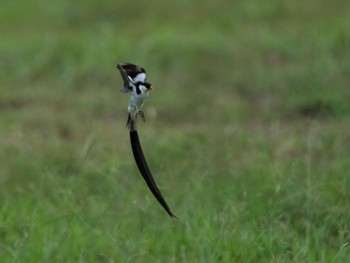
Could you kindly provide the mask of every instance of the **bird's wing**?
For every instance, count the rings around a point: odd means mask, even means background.
[[[130,63],[118,63],[117,68],[118,66],[120,67],[125,71],[128,76],[130,76],[134,83],[141,82],[145,82],[146,80],[146,72],[144,68],[140,66],[135,65]]]
[[[120,73],[123,79],[123,89],[119,90],[124,93],[132,91],[131,87],[130,86],[130,82],[133,83],[133,81],[131,77],[129,76],[120,63],[117,63],[117,66],[116,66]]]

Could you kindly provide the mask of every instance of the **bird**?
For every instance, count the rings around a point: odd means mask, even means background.
[[[120,91],[124,93],[128,93],[131,92],[131,95],[128,106],[128,112],[127,127],[129,131],[131,145],[134,158],[138,168],[146,183],[154,196],[171,218],[177,218],[170,209],[155,181],[149,168],[142,150],[137,130],[136,121],[139,115],[145,122],[145,114],[141,109],[149,93],[153,88],[151,84],[146,81],[146,72],[144,68],[130,63],[118,62],[116,66],[120,73],[123,80],[123,87]]]

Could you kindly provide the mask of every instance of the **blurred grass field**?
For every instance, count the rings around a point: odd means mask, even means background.
[[[0,262],[327,262],[350,263],[349,241],[350,237],[350,30],[350,2],[341,0],[329,1],[224,1],[77,1],[3,0],[0,11]],[[152,196],[134,164],[126,124],[128,96],[119,92],[123,81],[115,68],[116,61],[125,61],[145,66],[154,89],[145,103],[146,122],[138,124],[140,139],[152,172],[172,210],[181,220],[171,220]]]

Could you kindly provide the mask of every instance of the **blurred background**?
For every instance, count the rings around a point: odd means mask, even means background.
[[[350,148],[350,33],[349,2],[344,0],[326,1],[259,1],[255,0],[237,1],[120,1],[81,1],[3,0],[0,5],[0,255],[4,262],[349,262]],[[171,209],[181,220],[172,222],[150,193],[137,169],[132,156],[126,124],[129,95],[119,93],[123,81],[115,67],[118,61],[130,62],[145,67],[149,81],[154,87],[144,106],[147,122],[139,124],[139,136],[152,172]]]

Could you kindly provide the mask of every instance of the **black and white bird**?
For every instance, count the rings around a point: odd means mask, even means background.
[[[140,143],[137,131],[136,122],[138,114],[145,122],[145,114],[141,109],[147,96],[149,91],[152,90],[152,85],[146,81],[146,72],[144,68],[130,63],[118,63],[116,67],[119,71],[123,79],[123,87],[120,91],[124,93],[131,92],[128,108],[128,114],[127,127],[130,133],[130,139],[134,157],[139,170],[152,193],[169,215],[171,217],[176,217],[171,211],[164,198],[157,186],[150,171],[143,153]]]

